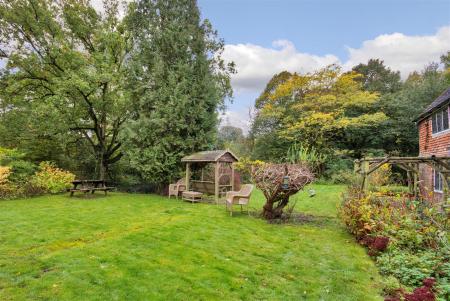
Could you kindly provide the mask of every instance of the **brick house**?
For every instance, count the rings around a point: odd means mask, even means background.
[[[450,128],[449,124],[450,88],[449,88],[433,101],[416,120],[419,132],[419,156],[423,157],[436,156],[450,156]],[[442,200],[443,184],[441,175],[429,165],[425,164],[419,164],[419,185],[423,196],[430,196],[433,200]]]

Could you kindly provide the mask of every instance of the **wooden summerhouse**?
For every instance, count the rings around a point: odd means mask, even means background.
[[[238,161],[238,158],[231,152],[227,150],[216,150],[214,151],[205,151],[192,154],[182,158],[182,162],[186,163],[186,190],[198,191],[208,195],[214,195],[214,200],[218,203],[220,197],[226,194],[227,191],[232,191],[240,187],[239,179],[236,175],[233,165],[233,163]]]

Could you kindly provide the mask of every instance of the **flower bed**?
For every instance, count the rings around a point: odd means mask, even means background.
[[[384,193],[372,193],[362,194],[358,191],[349,189],[345,195],[340,210],[340,216],[348,229],[360,243],[368,248],[368,254],[374,257],[382,275],[386,276],[385,292],[387,300],[450,300],[450,250],[447,233],[448,219],[445,213],[434,204],[425,201],[413,200],[407,195]]]

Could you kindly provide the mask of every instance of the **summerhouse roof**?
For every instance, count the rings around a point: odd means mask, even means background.
[[[238,161],[238,159],[231,151],[227,150],[215,150],[213,151],[205,151],[199,152],[183,157],[181,161],[184,162],[234,162]]]

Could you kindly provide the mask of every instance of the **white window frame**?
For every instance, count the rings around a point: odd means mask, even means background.
[[[442,193],[443,191],[443,183],[442,176],[437,169],[433,169],[433,188],[435,192],[439,192]],[[438,177],[438,186],[436,189],[436,179]]]
[[[432,131],[432,135],[436,135],[447,132],[450,132],[450,126],[449,107],[447,106],[432,114],[431,117]],[[445,115],[447,120],[446,129],[445,127],[444,117]]]

